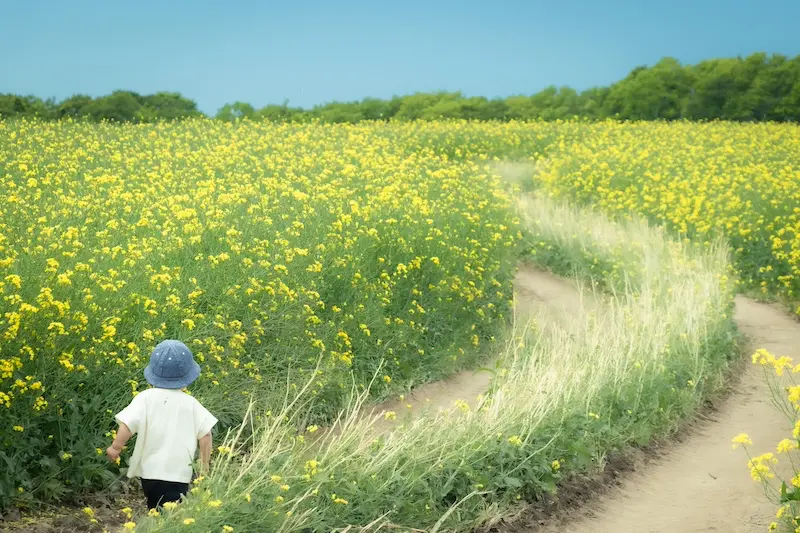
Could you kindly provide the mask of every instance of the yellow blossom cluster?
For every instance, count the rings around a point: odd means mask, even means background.
[[[786,458],[780,461],[774,452],[766,452],[756,456],[749,456],[748,467],[754,481],[764,484],[768,494],[773,496],[779,507],[775,516],[794,531],[800,533],[800,508],[797,504],[800,499],[800,466],[795,457],[800,444],[800,387],[793,377],[800,372],[800,364],[795,365],[791,357],[777,356],[762,348],[755,351],[752,357],[753,364],[764,367],[767,374],[776,403],[789,418],[792,424],[792,435],[777,443],[775,451]],[[753,441],[747,433],[742,433],[733,438],[733,448],[753,446]],[[778,522],[773,522],[768,529],[773,530],[777,528]],[[789,480],[787,473],[792,473]],[[781,474],[787,478],[783,480]]]

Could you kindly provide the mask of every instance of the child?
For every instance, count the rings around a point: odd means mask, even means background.
[[[154,388],[142,391],[115,417],[120,426],[116,437],[107,451],[107,458],[112,461],[117,461],[124,446],[134,434],[138,434],[127,474],[129,478],[140,477],[148,508],[155,509],[167,502],[177,502],[186,494],[193,475],[192,466],[199,443],[201,461],[204,468],[208,467],[212,444],[211,430],[218,421],[196,399],[182,391],[199,377],[201,371],[188,347],[180,341],[164,340],[152,351],[149,365],[144,370],[144,377]]]

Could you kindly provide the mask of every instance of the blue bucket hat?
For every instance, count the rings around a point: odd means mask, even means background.
[[[174,389],[180,389],[186,387],[197,379],[201,372],[200,366],[194,361],[192,351],[183,343],[176,340],[165,340],[157,345],[151,354],[150,363],[144,370],[144,375],[149,384],[157,388]]]

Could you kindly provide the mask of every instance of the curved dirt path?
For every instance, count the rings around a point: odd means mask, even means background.
[[[774,450],[778,441],[790,435],[792,426],[770,403],[770,393],[761,368],[748,364],[733,393],[725,400],[711,419],[700,422],[681,440],[667,447],[659,457],[636,472],[626,475],[619,487],[597,496],[557,524],[549,524],[543,527],[512,527],[513,531],[589,533],[599,532],[632,533],[714,532],[735,533],[766,532],[775,515],[775,506],[768,501],[760,485],[751,480],[744,451],[731,449],[731,439],[740,432],[747,432],[755,442],[750,451],[755,454]],[[800,358],[800,325],[775,307],[739,296],[736,300],[735,320],[740,330],[750,338],[752,350],[765,348],[774,354]]]
[[[582,506],[556,521],[543,525],[518,522],[506,530],[522,533],[593,533],[598,532],[631,533],[715,532],[734,533],[765,532],[774,519],[775,507],[766,497],[760,485],[751,479],[747,465],[747,457],[741,449],[731,450],[731,439],[740,432],[747,432],[755,442],[750,451],[755,454],[775,450],[776,443],[791,433],[790,423],[770,404],[770,393],[761,369],[748,363],[733,391],[710,417],[699,421],[674,442],[662,448],[659,455],[624,476],[618,486],[593,496]],[[515,313],[517,320],[556,321],[561,327],[568,328],[598,304],[591,294],[583,294],[571,282],[529,267],[521,267],[515,279],[516,304]],[[492,374],[484,371],[468,371],[417,388],[402,399],[371,407],[372,412],[396,411],[397,421],[380,423],[377,431],[389,431],[405,419],[417,417],[426,411],[452,409],[458,400],[474,405],[478,396],[488,390]],[[739,296],[736,300],[735,320],[740,330],[750,338],[749,352],[764,347],[772,353],[800,359],[800,325],[777,307]]]
[[[533,267],[525,265],[520,267],[515,278],[515,321],[526,322],[531,319],[541,323],[548,321],[555,321],[563,327],[567,328],[580,317],[584,309],[590,308],[591,304],[574,283]],[[394,411],[397,416],[396,421],[381,421],[373,427],[379,432],[389,431],[411,418],[417,417],[427,413],[454,409],[456,401],[464,402],[473,407],[478,403],[478,397],[489,389],[493,373],[486,370],[460,372],[440,381],[432,382],[415,388],[401,399],[393,400],[364,408],[365,416]],[[493,368],[497,360],[486,362],[485,368]]]

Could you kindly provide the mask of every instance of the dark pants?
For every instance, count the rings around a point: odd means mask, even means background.
[[[141,479],[142,488],[146,498],[148,509],[155,509],[167,502],[178,502],[188,491],[189,483],[182,483],[157,480]]]

